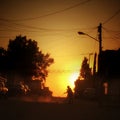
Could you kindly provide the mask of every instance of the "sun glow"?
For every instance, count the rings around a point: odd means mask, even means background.
[[[75,82],[79,75],[79,72],[75,72],[71,74],[69,80],[69,84],[72,89],[75,87],[74,81]]]

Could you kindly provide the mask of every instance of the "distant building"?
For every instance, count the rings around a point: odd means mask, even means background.
[[[41,80],[31,80],[31,82],[29,82],[29,86],[31,91],[31,94],[34,94],[42,96],[52,96],[52,91],[49,90],[49,87],[45,87],[45,86]]]
[[[116,50],[110,50],[102,51],[101,57],[101,61],[100,72],[102,74],[100,74],[102,78],[107,79],[107,82],[109,80],[118,79],[119,78],[120,80],[120,49]]]
[[[37,93],[38,94],[39,92],[39,95],[42,89],[42,81],[40,80],[32,80],[29,82],[29,86],[30,88],[32,93]]]
[[[108,84],[106,89],[106,85],[105,87],[103,83],[104,88],[104,92],[105,92],[107,88],[107,93],[110,95],[115,95],[119,96],[118,95],[120,96],[120,49],[116,50],[110,50],[102,51],[101,58],[100,74],[100,76],[103,82]]]

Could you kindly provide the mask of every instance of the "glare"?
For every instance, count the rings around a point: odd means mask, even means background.
[[[69,80],[69,84],[72,89],[75,87],[74,81],[75,82],[79,75],[79,72],[75,72],[71,74]]]

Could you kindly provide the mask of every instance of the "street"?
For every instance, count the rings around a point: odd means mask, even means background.
[[[76,120],[74,119],[83,120],[116,120],[120,119],[120,107],[116,106],[99,106],[97,102],[93,101],[88,101],[80,100],[71,104],[64,103],[60,102],[51,102],[45,101],[47,102],[31,101],[26,101],[15,99],[8,100],[10,99],[6,100],[1,100],[0,103],[0,119],[3,120],[34,120],[38,119],[49,120]]]

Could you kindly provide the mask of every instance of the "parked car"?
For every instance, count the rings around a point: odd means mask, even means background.
[[[6,97],[7,96],[8,88],[6,87],[4,82],[0,82],[0,98]]]
[[[25,95],[29,94],[31,90],[28,85],[24,84],[24,93]]]
[[[25,95],[30,91],[29,86],[25,84],[21,83],[18,83],[18,84],[10,86],[9,89],[8,95],[11,96]]]
[[[83,96],[86,98],[91,99],[95,99],[96,97],[96,89],[94,88],[86,88],[83,92]]]

